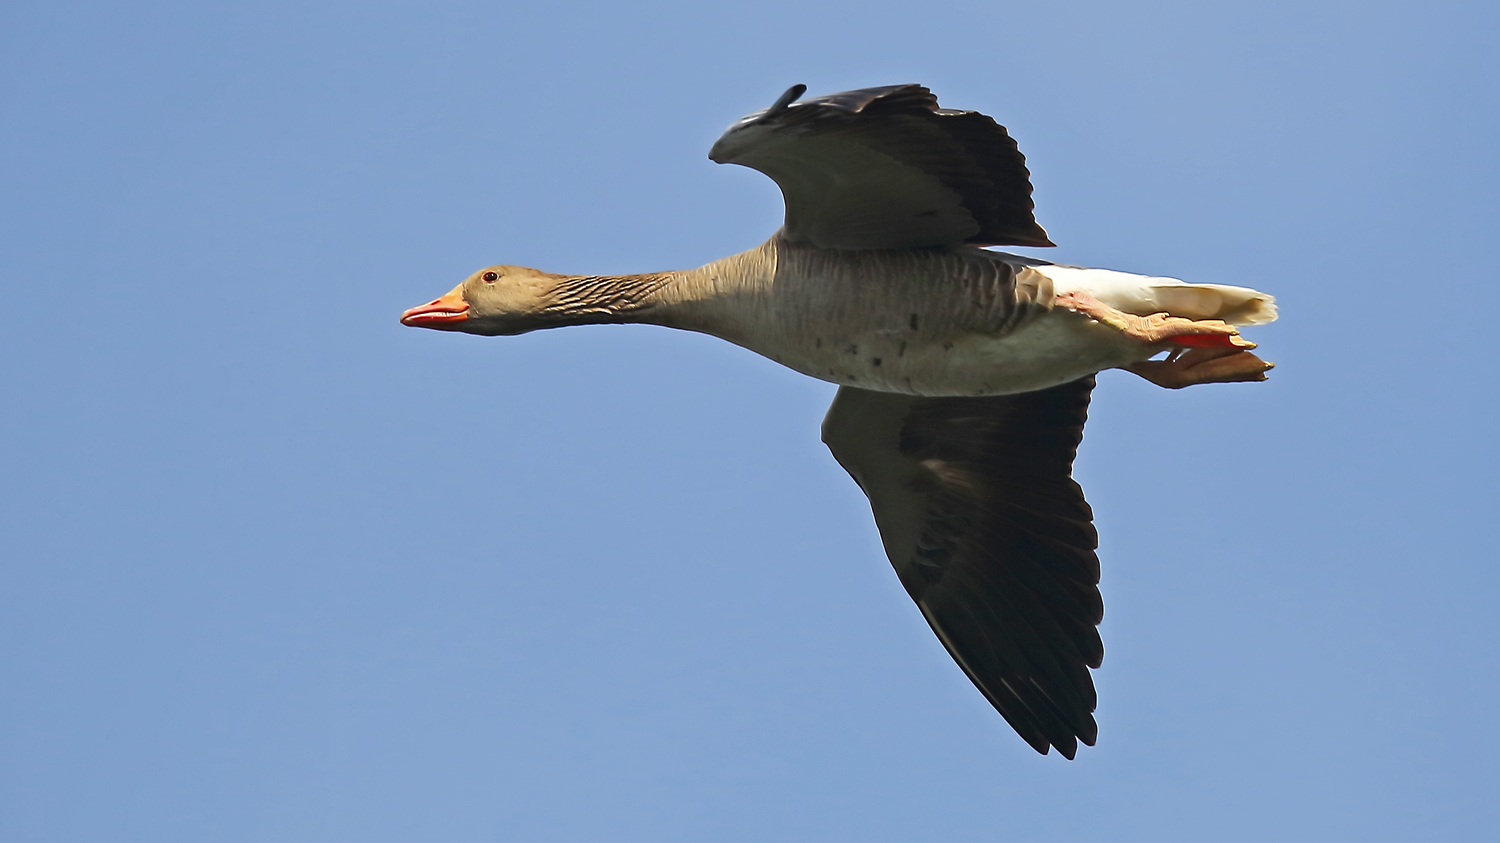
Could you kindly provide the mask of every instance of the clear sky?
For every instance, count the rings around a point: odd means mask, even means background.
[[[1500,8],[1491,2],[973,3],[77,2],[9,0],[0,7],[0,838],[9,841],[1327,841],[1493,841],[1500,812],[1496,591],[1494,322]],[[1106,606],[1097,745],[1070,763],[1026,748],[954,666],[895,580],[862,496],[817,440],[832,388],[714,339],[644,327],[577,328],[495,340],[401,328],[396,316],[492,262],[600,274],[690,267],[760,243],[780,223],[780,193],[763,175],[706,160],[722,128],[800,81],[813,93],[921,81],[949,106],[983,110],[1007,125],[1028,157],[1052,260],[1257,287],[1278,295],[1284,319],[1250,334],[1278,366],[1270,383],[1164,391],[1123,373],[1103,374],[1076,472],[1097,511]]]

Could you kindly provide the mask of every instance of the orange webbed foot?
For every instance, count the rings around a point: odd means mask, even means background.
[[[1266,372],[1275,366],[1242,348],[1218,346],[1174,350],[1165,360],[1149,360],[1127,365],[1123,368],[1159,386],[1172,389],[1206,383],[1255,382],[1267,380]]]

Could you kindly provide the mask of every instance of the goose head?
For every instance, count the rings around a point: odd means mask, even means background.
[[[484,268],[474,273],[448,293],[428,303],[405,310],[400,319],[402,325],[491,336],[520,334],[561,324],[565,321],[555,310],[555,294],[560,282],[568,277],[521,266],[497,265]]]

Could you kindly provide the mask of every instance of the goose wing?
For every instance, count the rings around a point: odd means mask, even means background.
[[[823,424],[823,441],[869,497],[886,552],[902,583],[952,657],[996,709],[1031,746],[1044,755],[1052,745],[1071,760],[1079,741],[1092,746],[1097,735],[1094,688],[1088,668],[1100,666],[1104,650],[1096,628],[1103,614],[1092,512],[1070,470],[1081,437],[1094,380],[1093,376],[1038,392],[994,397],[924,398],[841,387]]]
[[[922,85],[911,84],[857,90],[797,102],[806,86],[794,86],[769,108],[739,120],[715,143],[708,156],[716,162],[741,164],[765,173],[781,187],[787,208],[783,234],[791,241],[838,249],[883,249],[951,246],[956,244],[1053,246],[1033,217],[1032,189],[1025,160],[1003,126],[981,113],[940,108],[934,95]]]

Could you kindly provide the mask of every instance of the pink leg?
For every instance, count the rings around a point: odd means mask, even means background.
[[[1145,344],[1210,348],[1230,348],[1245,349],[1254,348],[1255,344],[1242,338],[1235,327],[1219,320],[1192,320],[1161,313],[1144,316],[1129,314],[1104,304],[1088,293],[1072,292],[1055,297],[1055,305],[1080,313],[1112,327]]]
[[[1055,304],[1110,326],[1142,344],[1172,349],[1167,359],[1134,363],[1121,367],[1162,387],[1176,389],[1200,383],[1253,382],[1266,380],[1265,372],[1274,366],[1249,353],[1255,344],[1241,337],[1235,327],[1218,320],[1192,320],[1161,313],[1144,316],[1129,314],[1106,305],[1087,293],[1075,292],[1056,296]]]

